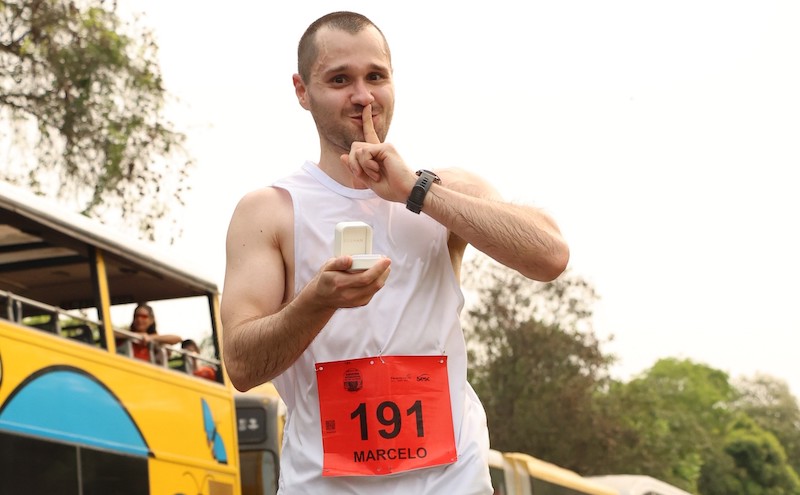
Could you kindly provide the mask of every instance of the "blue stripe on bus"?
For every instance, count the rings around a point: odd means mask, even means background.
[[[205,399],[201,399],[201,403],[203,414],[205,432],[207,442],[211,448],[214,459],[223,464],[227,464],[227,455],[225,445],[217,430],[215,422],[212,415],[211,409]]]
[[[139,456],[148,456],[149,450],[139,430],[117,399],[99,383],[85,374],[70,370],[60,369],[44,373],[27,382],[21,389],[17,389],[0,413],[0,430],[14,432]]]

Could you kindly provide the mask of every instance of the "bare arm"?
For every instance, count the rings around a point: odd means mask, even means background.
[[[182,339],[179,335],[165,334],[154,334],[152,335],[147,335],[146,342],[149,341],[164,345],[171,345],[181,343]]]
[[[426,195],[423,207],[424,212],[447,227],[451,233],[498,261],[532,279],[543,281],[553,280],[563,272],[567,265],[569,257],[569,250],[556,224],[548,214],[534,207],[503,202],[494,188],[480,178],[461,170],[441,170],[443,185],[434,184]]]
[[[221,310],[226,368],[233,384],[238,390],[246,390],[273,378],[289,367],[302,353],[339,307],[364,306],[384,284],[389,272],[389,259],[383,260],[371,269],[360,273],[346,273],[352,261],[346,256],[329,260],[311,281],[294,298],[290,288],[293,282],[286,266],[294,266],[294,260],[284,252],[291,252],[293,229],[292,200],[284,190],[268,188],[248,194],[241,200],[234,213],[228,230],[226,271]]]
[[[161,345],[171,345],[180,343],[182,340],[181,336],[170,334],[155,334],[139,333],[131,331],[130,333],[125,333],[125,334],[115,331],[114,333],[116,338],[123,339],[131,339],[132,334],[135,342],[145,344],[152,342]]]
[[[507,203],[500,200],[499,194],[485,181],[474,175],[458,170],[450,170],[441,172],[443,185],[433,184],[424,200],[422,211],[447,227],[451,234],[451,258],[456,257],[460,262],[460,253],[468,243],[500,262],[535,280],[546,281],[553,280],[565,270],[569,259],[569,249],[554,221],[542,211],[532,207]],[[416,175],[404,162],[392,145],[379,142],[371,118],[371,109],[368,105],[363,112],[365,143],[354,143],[349,154],[341,157],[342,161],[357,178],[386,200],[405,203],[416,181]]]

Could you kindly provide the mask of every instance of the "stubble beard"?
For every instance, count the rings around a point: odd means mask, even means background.
[[[330,144],[336,152],[345,153],[349,153],[354,142],[365,142],[365,137],[362,128],[356,128],[345,124],[341,121],[338,121],[329,114],[325,115],[319,115],[312,112],[318,132],[322,139]],[[380,142],[384,142],[388,132],[388,128],[392,114],[390,112],[384,115],[385,118],[383,124],[375,129]],[[347,119],[346,116],[341,119]]]
[[[342,153],[349,153],[354,142],[365,142],[364,130],[348,128],[346,125],[332,126],[327,125],[323,122],[317,122],[317,127],[318,131],[325,141],[329,143],[336,149]],[[375,130],[381,142],[385,141],[386,132],[381,128]]]

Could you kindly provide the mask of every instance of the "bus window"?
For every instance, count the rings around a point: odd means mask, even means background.
[[[273,495],[277,493],[278,485],[277,473],[278,471],[278,461],[275,453],[268,451],[245,451],[240,453],[242,495]]]
[[[243,495],[272,495],[277,494],[279,474],[279,464],[278,460],[280,443],[279,432],[282,427],[280,413],[280,399],[276,396],[269,396],[256,393],[236,395],[236,410],[241,471],[240,476]]]
[[[95,493],[99,494],[132,495],[148,493],[148,463],[146,458],[139,458],[71,445],[50,442],[22,436],[16,436],[0,433],[0,458],[4,459],[0,473],[0,493],[6,494],[19,493],[72,495]]]

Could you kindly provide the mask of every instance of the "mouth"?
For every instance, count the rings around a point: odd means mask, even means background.
[[[349,116],[349,118],[357,121],[360,122],[363,120],[363,115],[360,111],[356,113],[355,112]],[[378,113],[374,113],[370,116],[372,116],[373,121],[376,120],[379,114]]]

